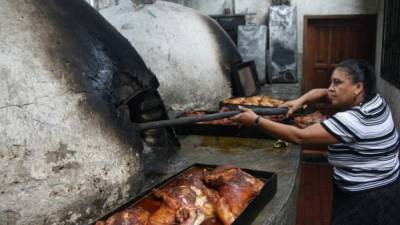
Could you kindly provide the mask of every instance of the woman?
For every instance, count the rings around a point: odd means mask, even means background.
[[[399,161],[398,153],[400,145],[398,132],[394,124],[390,109],[382,97],[374,92],[375,78],[373,68],[364,61],[350,59],[344,61],[337,65],[331,77],[331,83],[328,89],[315,89],[308,92],[299,98],[281,105],[289,108],[289,115],[304,105],[314,102],[327,97],[330,103],[340,111],[328,119],[303,129],[292,126],[274,122],[256,115],[251,109],[241,108],[242,112],[230,119],[249,126],[257,126],[262,130],[277,138],[301,145],[328,144],[328,161],[333,167],[334,191],[331,225],[338,225],[396,225],[400,224],[400,200]]]

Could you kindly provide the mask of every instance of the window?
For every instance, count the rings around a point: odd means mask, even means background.
[[[385,0],[384,21],[383,40],[382,59],[381,72],[381,76],[387,81],[395,86],[400,89],[400,0]]]

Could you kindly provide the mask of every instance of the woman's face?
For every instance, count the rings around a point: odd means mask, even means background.
[[[331,76],[331,83],[328,89],[328,96],[331,101],[332,105],[339,108],[347,108],[351,107],[355,105],[359,97],[359,95],[363,89],[361,83],[354,84],[349,75],[344,69],[336,68]]]

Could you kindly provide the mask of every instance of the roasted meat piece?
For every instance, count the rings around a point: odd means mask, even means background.
[[[168,225],[172,224],[189,225],[199,225],[205,220],[214,216],[215,214],[214,204],[216,204],[219,198],[218,193],[214,190],[209,189],[202,183],[203,171],[195,171],[185,176],[183,176],[174,182],[161,189],[154,192],[155,196],[162,198],[162,203],[159,209],[150,215],[150,225]]]
[[[204,124],[221,125],[231,125],[232,123],[232,121],[226,118],[222,119],[220,119],[208,121],[195,122],[198,124]],[[207,112],[203,111],[193,111],[189,112],[186,112],[184,115],[184,117],[187,117],[207,115]],[[225,111],[219,111],[221,112],[225,112],[230,111],[226,108],[224,108]]]
[[[105,221],[97,221],[95,225],[151,225],[148,223],[149,219],[149,212],[144,210],[140,207],[136,207],[138,208],[127,209],[119,213],[115,214],[109,218]]]
[[[233,124],[232,121],[226,118],[222,119],[214,120],[210,121],[198,122],[198,124],[208,124],[212,125],[210,124],[215,125],[231,125]]]
[[[191,225],[200,224],[206,219],[213,216],[213,209],[212,205],[208,203],[207,198],[203,192],[199,189],[193,186],[179,186],[177,187],[172,187],[168,189],[162,191],[158,191],[157,194],[159,196],[163,199],[163,202],[158,210],[153,213],[150,217],[150,221],[152,225],[167,225],[184,224]]]
[[[321,122],[327,118],[325,115],[321,114],[321,112],[317,111],[316,112],[309,114],[305,116],[298,116],[294,118],[294,122],[296,126],[301,128],[305,128],[312,125],[316,123],[320,123]]]
[[[219,112],[229,112],[230,110],[228,107],[224,106],[222,106],[219,110]]]
[[[208,187],[204,184],[204,176],[208,174],[208,171],[205,169],[195,168],[190,171],[190,172],[179,178],[174,182],[174,185],[185,186],[193,186],[199,189],[207,196],[207,200],[210,201],[211,204],[215,204],[218,200],[220,197],[217,191]]]
[[[216,209],[217,215],[224,225],[230,225],[248,205],[249,201],[257,195],[263,186],[263,182],[238,168],[231,165],[222,165],[205,175],[204,180],[207,185],[215,188],[218,190],[220,197],[217,202]]]
[[[185,117],[196,116],[206,115],[206,112],[204,111],[193,111],[189,112],[186,112],[184,115]]]

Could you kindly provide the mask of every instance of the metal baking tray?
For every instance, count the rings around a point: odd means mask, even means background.
[[[266,108],[276,108],[276,107],[257,105],[239,104],[225,103],[222,100],[219,104],[220,108],[225,107],[230,110],[238,110],[238,107],[241,106],[251,109]],[[294,112],[293,116],[304,116],[315,112],[319,109],[317,107],[313,105],[310,105],[304,108],[301,108]],[[321,110],[320,108],[319,110]],[[326,114],[325,112],[324,114]]]
[[[225,107],[229,109],[230,110],[238,110],[238,107],[241,106],[251,109],[262,108],[273,108],[275,107],[267,106],[256,105],[240,104],[224,103],[221,101],[219,105],[221,106],[219,107]]]
[[[261,108],[275,108],[278,106],[265,106],[257,104],[246,104],[242,103],[238,104],[230,103],[224,103],[224,101],[220,101],[219,104],[219,106],[220,108],[225,107],[229,109],[230,110],[238,110],[238,107],[241,106],[252,109]]]
[[[277,174],[274,172],[270,172],[241,168],[242,170],[259,179],[263,181],[264,185],[257,196],[253,199],[252,199],[248,205],[236,219],[232,225],[239,225],[248,224],[253,221],[266,204],[272,199],[276,192],[277,188]],[[132,207],[139,206],[151,212],[155,211],[161,204],[152,196],[154,189],[159,189],[173,181],[177,178],[191,171],[191,170],[200,168],[203,169],[213,169],[217,167],[217,165],[201,164],[195,163],[172,176],[166,180],[154,186],[143,192],[137,196],[129,200],[122,205],[112,210],[108,213],[94,221],[91,225],[95,225],[96,221],[99,220],[105,221],[111,216],[124,210]],[[212,225],[221,225],[223,224],[216,219],[215,223],[203,222],[203,224]]]
[[[235,123],[231,124],[221,124],[199,123],[189,123],[191,124],[186,124],[175,126],[174,127],[176,134],[181,135],[191,135],[189,134],[195,135],[216,136],[231,137],[254,138],[268,138],[275,139],[256,127],[246,126],[240,125]],[[283,123],[288,124],[292,123],[292,120],[286,119],[280,122]],[[207,113],[214,113],[216,112],[210,111],[201,111]],[[179,117],[184,115],[182,113]]]

